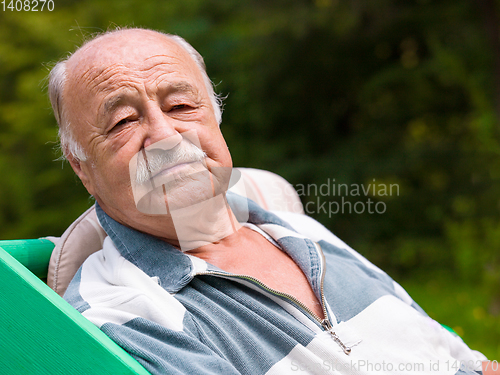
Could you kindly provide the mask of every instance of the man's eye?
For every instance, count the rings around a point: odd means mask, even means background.
[[[129,124],[130,122],[134,121],[133,119],[125,118],[116,123],[111,130],[112,131],[116,131],[120,130],[122,126]]]
[[[176,105],[172,106],[171,110],[178,110],[187,109],[188,107],[187,105],[183,104],[178,104],[180,105]]]
[[[132,122],[137,121],[137,118],[133,117],[131,118],[125,118],[119,121],[115,124],[115,126],[119,126],[127,124]]]
[[[117,126],[118,126],[126,124],[129,120],[127,119],[123,119],[121,120],[114,125]]]

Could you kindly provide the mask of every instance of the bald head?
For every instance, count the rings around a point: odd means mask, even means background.
[[[145,29],[120,29],[101,34],[88,41],[67,58],[56,64],[49,75],[49,95],[56,119],[58,123],[61,148],[66,157],[70,155],[79,160],[86,160],[87,156],[84,149],[75,136],[75,127],[79,126],[75,113],[75,105],[85,106],[85,103],[75,101],[86,87],[80,85],[81,81],[93,81],[93,78],[106,80],[106,68],[117,61],[132,68],[136,60],[142,56],[141,49],[153,45],[160,47],[174,49],[181,49],[183,54],[187,54],[194,64],[196,71],[192,73],[201,75],[210,98],[216,120],[220,125],[222,112],[220,98],[215,94],[212,83],[207,74],[202,56],[187,42],[181,37]],[[154,55],[149,57],[154,66]]]

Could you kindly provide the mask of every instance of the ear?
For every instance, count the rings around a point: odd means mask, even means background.
[[[94,196],[94,191],[91,176],[90,169],[91,169],[89,161],[82,161],[77,158],[70,153],[66,153],[66,158],[70,164],[75,173],[80,179],[82,183],[85,187],[89,193],[89,194]]]

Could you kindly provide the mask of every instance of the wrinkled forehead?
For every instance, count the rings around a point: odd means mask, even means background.
[[[198,78],[202,75],[195,62],[184,48],[171,39],[162,34],[147,30],[126,30],[108,35],[103,35],[88,43],[75,52],[67,62],[68,83],[74,84],[80,81],[92,82],[97,78],[104,79],[117,68],[122,68],[130,74],[141,71],[148,71],[165,64],[178,71],[182,71],[187,75],[191,75]]]

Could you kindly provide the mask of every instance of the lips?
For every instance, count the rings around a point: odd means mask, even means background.
[[[163,168],[147,181],[140,185],[133,186],[133,191],[137,209],[141,212],[149,214],[167,214],[178,209],[190,206],[199,201],[204,201],[214,196],[211,176],[209,171],[203,163],[199,161],[185,163],[179,163],[168,168]]]
[[[158,178],[169,175],[172,175],[182,171],[184,169],[191,165],[191,166],[195,163],[199,163],[202,161],[198,160],[194,160],[192,161],[182,162],[169,166],[162,168],[151,177],[150,180],[155,180]]]

